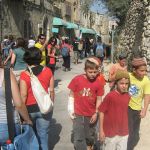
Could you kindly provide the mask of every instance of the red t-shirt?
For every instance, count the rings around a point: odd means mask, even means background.
[[[100,83],[98,79],[94,80],[96,81],[91,82],[83,75],[78,75],[71,81],[68,87],[68,88],[74,92],[74,99],[75,103],[74,104],[75,114],[85,116],[92,116],[95,112],[96,108],[96,104],[97,96],[102,96],[104,93],[104,89],[102,85]]]
[[[107,94],[99,108],[99,111],[104,113],[104,125],[103,123],[104,128],[104,132],[107,138],[108,137],[112,137],[117,135],[122,136],[128,135],[128,105],[130,98],[129,93],[121,94],[114,90],[115,91],[112,91],[108,94]]]
[[[53,49],[50,55],[49,65],[50,64],[55,64],[56,63],[55,58],[55,50]],[[52,45],[50,44],[46,47],[50,49],[52,48]]]
[[[27,86],[27,94],[28,92],[27,97],[27,99],[25,104],[28,105],[32,105],[37,103],[33,95],[33,94],[30,82],[30,76],[24,71],[23,71],[20,76],[20,80],[24,80]],[[46,66],[38,76],[37,76],[44,89],[48,92],[48,90],[50,82],[51,77],[53,76],[51,70],[47,67]]]

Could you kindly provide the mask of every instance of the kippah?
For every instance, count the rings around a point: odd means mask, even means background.
[[[115,80],[119,80],[123,78],[129,79],[130,77],[129,78],[129,73],[127,71],[121,70],[117,70],[115,77]]]
[[[101,63],[101,61],[96,57],[91,57],[87,59],[89,61],[94,63],[99,66]]]
[[[133,58],[132,62],[132,66],[137,67],[143,65],[147,65],[146,59],[144,57],[142,58]]]

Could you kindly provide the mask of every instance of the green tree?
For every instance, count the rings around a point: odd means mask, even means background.
[[[108,9],[110,15],[115,17],[120,20],[119,21],[118,23],[120,26],[121,27],[124,25],[127,12],[130,6],[130,4],[132,0],[96,0],[100,2],[100,1],[104,3]]]
[[[81,9],[84,15],[87,15],[89,13],[91,5],[92,5],[94,1],[92,0],[81,0]]]

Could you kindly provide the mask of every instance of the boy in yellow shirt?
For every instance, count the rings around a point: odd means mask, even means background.
[[[139,140],[139,133],[141,118],[144,118],[146,114],[148,106],[150,99],[150,88],[147,86],[150,86],[150,81],[146,75],[147,69],[147,64],[144,58],[134,58],[132,62],[133,71],[130,74],[130,80],[131,86],[130,84],[129,92],[131,96],[129,104],[128,115],[129,131],[128,146],[127,150],[133,150],[134,148],[137,144]],[[142,108],[142,105],[142,101],[144,101],[144,104]]]

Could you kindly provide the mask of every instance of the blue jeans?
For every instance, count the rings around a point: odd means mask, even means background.
[[[6,150],[6,145],[7,147],[6,142],[9,138],[8,130],[8,126],[9,125],[0,123],[0,146],[2,146],[3,150]],[[21,131],[20,126],[21,125],[17,124],[15,125],[16,129],[16,133],[14,134],[19,135],[20,133],[20,129]]]
[[[48,150],[48,135],[50,123],[52,116],[52,112],[51,112],[47,115],[49,115],[49,118],[48,119],[44,119],[41,113],[40,112],[36,112],[34,113],[30,113],[31,118],[33,122],[33,128],[37,137],[40,147],[42,150]]]

